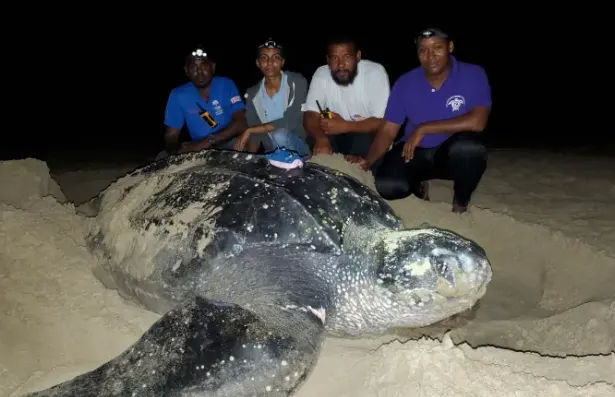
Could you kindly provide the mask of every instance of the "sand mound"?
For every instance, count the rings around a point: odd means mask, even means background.
[[[297,396],[400,396],[404,395],[431,396],[453,395],[464,396],[615,396],[615,354],[578,358],[549,358],[491,347],[472,348],[468,345],[454,346],[452,342],[466,341],[474,346],[487,344],[557,356],[609,353],[615,351],[615,260],[594,248],[542,226],[521,223],[511,217],[475,208],[464,216],[451,214],[449,204],[425,203],[412,198],[391,203],[409,226],[425,222],[453,229],[476,240],[485,247],[493,261],[495,277],[475,314],[441,343],[433,340],[390,342],[396,335],[364,340],[328,339],[317,367]],[[0,163],[1,185],[20,187],[0,194],[0,396],[17,396],[46,387],[92,369],[121,352],[139,337],[158,317],[121,299],[114,291],[107,290],[91,275],[95,260],[84,248],[83,236],[90,220],[78,214],[72,204],[60,204],[64,197],[51,181],[46,163],[30,159]],[[371,176],[335,156],[320,156],[313,161],[327,164],[350,174],[372,186]],[[440,325],[418,330],[398,330],[396,337],[426,334],[441,337],[445,328]]]
[[[0,202],[7,204],[13,205],[19,208],[27,208],[29,202],[49,195],[55,198],[59,202],[63,203],[67,201],[59,185],[50,176],[49,169],[46,163],[32,158],[5,162],[0,162],[0,180],[2,184],[2,189],[0,189]]]

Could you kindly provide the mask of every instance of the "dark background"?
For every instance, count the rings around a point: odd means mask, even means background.
[[[202,29],[182,30],[180,20],[170,30],[163,24],[144,26],[110,22],[102,27],[86,30],[87,19],[80,24],[48,31],[49,37],[42,41],[10,44],[15,53],[12,72],[4,75],[5,99],[12,102],[13,108],[6,113],[0,153],[2,159],[36,157],[48,161],[92,160],[121,161],[152,156],[163,148],[163,117],[167,96],[172,88],[187,81],[183,71],[183,57],[199,43],[217,59],[217,74],[232,77],[242,93],[262,76],[255,65],[255,47],[271,36],[287,49],[286,69],[300,72],[309,80],[317,67],[325,63],[325,41],[328,35],[342,32],[358,39],[364,58],[384,64],[392,85],[400,75],[419,65],[412,38],[423,28],[435,25],[448,31],[456,43],[455,56],[460,60],[482,65],[486,70],[492,89],[493,110],[484,138],[489,148],[518,148],[610,150],[615,135],[593,121],[592,101],[596,94],[591,94],[577,67],[573,42],[553,41],[539,33],[547,32],[518,21],[439,23],[392,23],[388,29],[373,28],[360,23],[331,28],[336,24],[328,23],[313,32],[300,26],[258,29],[258,25],[241,26],[244,22],[214,28],[206,24]]]

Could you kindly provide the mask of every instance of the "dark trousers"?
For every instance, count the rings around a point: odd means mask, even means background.
[[[375,133],[357,133],[351,132],[349,133],[334,135],[329,135],[329,139],[334,153],[339,153],[345,155],[353,155],[365,158],[367,155],[375,136]]]
[[[375,133],[351,133],[335,135],[328,135],[329,141],[331,145],[333,152],[345,155],[353,155],[365,158],[370,148],[375,136]],[[311,151],[313,152],[315,141],[309,134],[306,140]]]
[[[421,187],[421,182],[432,179],[454,180],[454,203],[461,206],[467,206],[486,169],[487,161],[487,151],[476,133],[466,132],[460,132],[453,135],[437,147],[431,148],[415,148],[413,159],[406,163],[402,155],[405,142],[397,142],[393,148],[384,155],[382,161],[375,174],[375,185],[378,192],[384,199],[389,200],[401,199],[413,194],[420,197]]]

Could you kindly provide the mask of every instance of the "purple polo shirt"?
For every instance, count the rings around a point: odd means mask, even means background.
[[[462,115],[468,112],[475,106],[491,106],[491,91],[487,76],[483,68],[477,65],[458,61],[455,57],[451,56],[452,68],[447,78],[438,91],[434,89],[426,79],[423,68],[419,67],[412,70],[403,75],[396,81],[391,90],[384,117],[385,120],[401,125],[407,117],[408,122],[405,128],[405,133],[402,140],[406,141],[417,126],[422,123],[447,119]],[[418,146],[427,148],[438,146],[451,135],[436,133],[434,134],[426,134]]]

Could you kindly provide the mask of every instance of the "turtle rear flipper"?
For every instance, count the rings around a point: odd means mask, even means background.
[[[117,357],[94,370],[46,390],[30,394],[26,397],[43,397],[143,396],[154,397],[189,395],[228,396],[288,396],[302,383],[316,362],[324,335],[323,323],[314,311],[287,310],[273,306],[260,315],[235,305],[211,301],[196,297],[164,315],[133,345]]]

